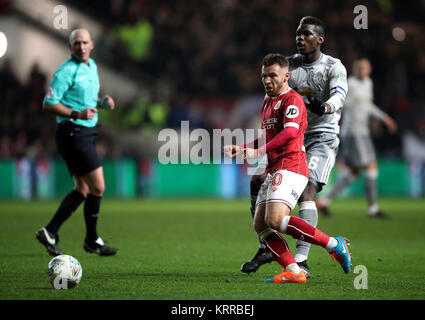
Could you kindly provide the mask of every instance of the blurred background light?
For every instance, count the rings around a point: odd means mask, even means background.
[[[406,38],[406,33],[404,29],[400,27],[394,27],[392,31],[392,35],[395,40],[401,42],[405,40]]]

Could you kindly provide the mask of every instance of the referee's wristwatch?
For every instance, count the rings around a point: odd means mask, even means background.
[[[74,121],[78,119],[79,117],[79,112],[76,111],[72,111],[70,117],[71,120]]]

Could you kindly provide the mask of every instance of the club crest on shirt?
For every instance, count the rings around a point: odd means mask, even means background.
[[[321,72],[318,72],[313,74],[312,81],[314,85],[314,87],[318,88],[320,92],[325,85],[325,80],[324,82],[325,77],[324,76]],[[316,90],[315,90],[316,92],[318,91]]]

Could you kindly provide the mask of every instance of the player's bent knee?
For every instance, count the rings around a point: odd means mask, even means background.
[[[86,198],[88,193],[89,193],[89,189],[87,185],[83,185],[77,184],[79,185],[76,185],[74,189],[80,193]]]
[[[74,183],[75,185],[74,190],[78,191],[80,193],[85,197],[87,197],[87,195],[89,192],[89,188],[85,182],[79,178],[74,177]]]
[[[265,222],[267,226],[273,229],[278,230],[280,229],[280,227],[282,220],[286,215],[280,215],[275,214],[271,215],[267,215],[265,219]]]
[[[81,194],[82,194],[84,198],[86,198],[89,190],[88,189],[88,188],[81,189],[77,188],[74,189],[79,192]]]
[[[102,197],[105,191],[105,187],[103,186],[94,186],[90,192],[92,194],[99,197]]]
[[[253,223],[253,228],[258,235],[263,229],[263,228],[260,223],[259,223],[255,221]]]
[[[374,161],[370,162],[366,167],[366,170],[377,170],[378,168],[378,166],[376,161]]]
[[[98,197],[102,197],[105,191],[105,184],[102,182],[104,181],[99,181],[94,183],[90,185],[89,186],[89,193]]]
[[[278,229],[278,228],[280,224],[277,221],[279,220],[276,217],[272,215],[268,215],[265,219],[265,222],[267,226],[273,229]]]
[[[263,218],[259,218],[255,220],[254,219],[253,227],[256,233],[259,234],[264,230],[268,228],[268,226],[265,222],[264,217]]]
[[[268,212],[266,213],[265,220],[265,224],[269,227],[276,230],[279,230],[282,222],[282,219],[286,216],[290,215],[291,210],[286,204],[280,203],[271,203],[268,208]]]

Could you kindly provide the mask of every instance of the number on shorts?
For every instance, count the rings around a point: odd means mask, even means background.
[[[316,170],[318,166],[320,159],[320,158],[316,156],[312,156],[309,161],[308,166],[309,169],[312,170]]]
[[[280,173],[276,173],[278,174],[275,174],[272,181],[272,185],[275,186],[279,186],[281,184],[282,180],[282,174]]]

